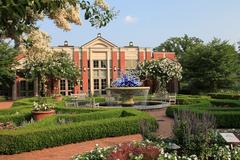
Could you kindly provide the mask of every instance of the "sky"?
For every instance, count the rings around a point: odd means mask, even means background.
[[[38,22],[38,25],[42,31],[48,32],[48,33],[52,38],[52,46],[62,45],[65,39],[68,41],[69,45],[80,46],[96,37],[97,33],[101,33],[102,37],[110,41],[119,47],[126,46],[131,41],[133,41],[134,45],[142,47],[156,47],[169,38],[182,36],[186,34],[190,36],[194,36],[200,38],[206,42],[210,41],[215,37],[230,41],[232,43],[236,44],[236,42],[240,41],[240,0],[144,0],[105,0],[109,5],[119,11],[118,16],[105,27],[100,29],[91,27],[88,21],[83,20],[83,16],[81,16],[83,22],[82,26],[72,25],[72,31],[66,32],[56,27],[52,21],[48,19]]]

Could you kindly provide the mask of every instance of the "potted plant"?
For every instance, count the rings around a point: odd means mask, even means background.
[[[35,120],[38,121],[44,119],[46,117],[54,115],[56,113],[54,109],[54,106],[50,104],[44,103],[40,103],[34,102],[33,104],[33,108],[32,113]]]
[[[62,101],[63,97],[61,94],[54,94],[53,97],[56,101]]]

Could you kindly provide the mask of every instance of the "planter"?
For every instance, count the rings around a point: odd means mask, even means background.
[[[44,119],[46,117],[48,117],[56,114],[55,110],[50,110],[48,111],[32,111],[32,112],[34,119],[34,120],[38,121]]]
[[[63,97],[60,95],[58,96],[54,96],[54,99],[57,101],[62,101]]]

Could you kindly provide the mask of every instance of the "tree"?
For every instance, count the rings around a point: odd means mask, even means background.
[[[182,68],[179,62],[172,60],[171,60],[167,58],[163,58],[165,59],[154,60],[148,61],[144,63],[142,63],[137,66],[136,72],[135,74],[142,80],[158,81],[158,86],[153,86],[157,89],[154,91],[165,94],[166,90],[166,86],[169,81],[174,79],[181,80],[182,76]]]
[[[202,44],[203,42],[200,38],[194,37],[189,37],[189,36],[185,34],[183,37],[173,37],[168,39],[163,43],[158,46],[159,47],[154,48],[154,51],[168,51],[175,52],[175,53],[181,62],[181,58],[184,53],[186,53],[187,50],[190,49],[199,44]]]
[[[189,89],[193,92],[206,91],[211,92],[216,91],[219,89],[230,87],[234,84],[236,77],[237,71],[239,67],[237,51],[235,49],[234,45],[229,44],[229,42],[214,38],[212,41],[205,45],[203,44],[199,44],[195,46],[190,50],[185,53],[182,58],[183,74],[184,80],[188,82]]]
[[[14,40],[17,47],[21,35],[24,33],[28,33],[32,28],[36,28],[36,22],[43,19],[45,17],[52,19],[58,27],[68,31],[70,30],[70,22],[81,26],[80,13],[80,9],[85,11],[84,18],[90,22],[92,26],[99,27],[104,27],[108,23],[116,16],[116,12],[112,9],[109,9],[108,5],[102,0],[95,0],[92,5],[89,1],[81,0],[23,0],[19,1],[13,0],[2,0],[0,3],[0,39],[10,38]]]
[[[27,74],[26,76],[33,79],[38,78],[40,82],[40,91],[44,94],[42,95],[46,95],[48,86],[47,81],[49,79],[56,79],[63,78],[75,81],[79,76],[79,71],[72,60],[70,58],[68,54],[64,52],[57,52],[52,49],[49,44],[50,44],[50,38],[47,34],[47,33],[42,32],[39,30],[33,30],[26,36],[27,37],[23,40],[30,43],[24,43],[19,46],[21,53],[25,55],[26,61],[24,68]]]
[[[17,50],[14,49],[10,47],[7,43],[1,42],[0,45],[0,86],[10,87],[13,82],[13,81],[15,78],[15,67],[16,63],[15,59],[17,54]]]

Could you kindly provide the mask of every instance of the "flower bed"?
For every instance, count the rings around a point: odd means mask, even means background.
[[[181,155],[177,152],[168,149],[168,144],[163,141],[159,143],[160,142],[153,142],[147,140],[140,142],[136,142],[121,144],[117,145],[113,147],[110,147],[100,148],[97,144],[93,151],[81,155],[77,155],[73,157],[73,160],[118,160],[116,159],[123,160],[199,160],[203,159],[203,157],[198,157],[195,155]],[[208,152],[204,154],[204,158],[204,159],[223,160],[228,160],[232,159],[236,160],[240,158],[240,148],[239,146],[232,148],[231,150],[229,146],[214,144],[213,146],[209,147],[209,148]]]

